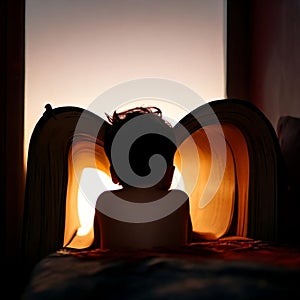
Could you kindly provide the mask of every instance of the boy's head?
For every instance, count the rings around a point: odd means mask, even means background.
[[[145,186],[149,186],[147,182],[150,173],[154,172],[155,168],[159,168],[161,164],[155,165],[151,170],[151,159],[157,154],[162,157],[167,168],[162,180],[166,185],[170,185],[172,178],[174,169],[173,164],[174,155],[177,149],[173,129],[162,117],[161,109],[155,107],[137,107],[118,113],[115,111],[111,116],[107,115],[108,120],[111,126],[107,131],[104,138],[104,150],[110,162],[113,181],[119,183],[124,186],[136,186],[127,178],[126,174],[130,175],[130,169],[140,179],[145,181]],[[122,162],[116,166],[117,159],[129,162],[129,165]]]

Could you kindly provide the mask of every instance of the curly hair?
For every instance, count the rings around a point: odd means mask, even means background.
[[[132,169],[138,176],[147,176],[151,171],[149,164],[149,160],[155,153],[163,156],[168,166],[173,164],[174,155],[177,148],[174,142],[175,138],[174,132],[172,126],[167,121],[162,118],[162,112],[158,107],[152,106],[147,107],[136,107],[120,112],[114,111],[112,115],[106,114],[110,127],[107,131],[104,137],[104,150],[111,164],[112,164],[112,156],[111,149],[115,136],[124,125],[131,120],[142,115],[147,116],[144,120],[145,121],[144,126],[150,128],[154,125],[156,129],[157,127],[159,132],[150,132],[140,136],[132,143],[129,153],[129,162]],[[131,134],[131,132],[126,131],[127,136]],[[163,131],[163,134],[158,133]]]

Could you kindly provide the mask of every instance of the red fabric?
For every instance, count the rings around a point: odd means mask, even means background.
[[[196,242],[184,247],[168,249],[157,249],[133,251],[120,251],[100,250],[100,249],[88,251],[76,252],[70,253],[78,258],[91,259],[104,259],[113,260],[117,258],[132,259],[138,259],[150,256],[169,257],[180,258],[192,261],[200,261],[210,259],[208,258],[227,260],[236,260],[282,266],[295,269],[300,269],[300,248],[292,247],[285,245],[270,244],[259,240],[246,239],[242,240],[234,239],[221,239],[217,241],[205,242]]]

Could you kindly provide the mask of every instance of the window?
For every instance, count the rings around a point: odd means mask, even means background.
[[[195,1],[191,0],[153,0],[149,1],[131,0],[96,1],[58,0],[48,1],[26,0],[26,40],[25,109],[25,157],[28,150],[28,145],[33,128],[43,113],[45,104],[49,103],[54,107],[69,105],[85,108],[105,91],[122,82],[139,78],[150,77],[170,79],[184,84],[193,90],[206,101],[225,98],[226,0]],[[109,102],[103,103],[103,112],[109,112],[123,103],[121,98],[118,103]],[[187,110],[194,108],[192,103],[185,103]]]

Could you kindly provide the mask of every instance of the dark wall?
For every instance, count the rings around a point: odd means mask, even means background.
[[[252,38],[253,49],[252,62],[253,69],[251,77],[252,81],[251,96],[253,103],[260,107],[275,126],[280,116],[285,115],[300,117],[300,0],[265,0],[263,1],[255,1],[252,9],[253,13]]]
[[[227,88],[228,97],[241,98],[253,103],[264,112],[275,128],[280,116],[285,115],[300,117],[300,0],[295,0],[228,0],[228,55]]]
[[[1,270],[3,277],[1,286],[3,294],[10,294],[9,298],[15,298],[19,296],[22,290],[24,280],[23,273],[23,265],[20,259],[20,243],[23,207],[24,179],[23,144],[24,124],[24,10],[24,0],[2,0],[0,3],[0,110],[0,180],[1,184],[0,191],[0,221],[1,243],[0,247],[1,255]]]
[[[227,98],[235,98],[250,101],[249,95],[250,91],[249,78],[250,80],[250,55],[251,51],[250,38],[250,4],[248,0],[227,0],[227,59],[226,80]]]
[[[23,144],[24,122],[24,10],[24,0],[9,0],[0,2],[0,37],[1,41],[0,54],[0,113],[0,132],[1,146],[0,150],[1,170],[1,187],[0,191],[1,211],[1,237],[5,237],[4,240],[5,245],[1,249],[2,254],[13,257],[18,255],[21,226],[21,219],[23,207],[24,173]]]

